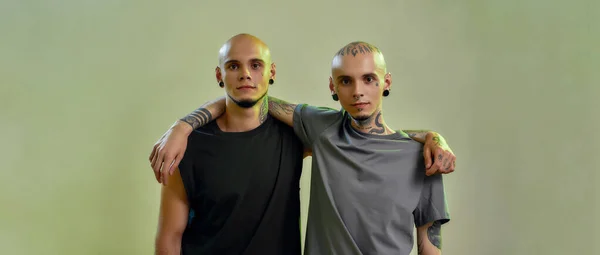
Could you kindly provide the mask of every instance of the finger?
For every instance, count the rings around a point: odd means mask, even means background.
[[[436,164],[432,164],[432,166],[428,169],[427,169],[425,174],[427,175],[425,176],[430,176],[434,174],[438,171],[438,166]]]
[[[443,167],[441,170],[445,173],[449,170],[449,168],[450,164],[449,166],[450,160],[449,162],[447,155],[445,158],[444,156]]]
[[[154,163],[153,168],[155,172],[160,172],[161,167],[163,163],[163,157],[165,153],[164,151],[159,151],[158,154],[157,158],[156,156],[156,161]]]
[[[165,170],[169,167],[168,166],[165,162],[163,162],[162,167],[163,168],[161,172],[161,175],[163,179],[162,178],[163,182],[163,185],[166,186],[168,185],[168,177],[169,175],[167,170]]]
[[[160,173],[156,170],[155,166],[157,161],[157,155],[155,155],[152,159],[151,166],[152,170],[157,178],[157,180],[160,184],[162,179],[158,178],[160,175]]]
[[[153,156],[152,155],[151,165],[154,170],[154,167],[156,163],[158,157],[159,149],[156,149],[156,150]]]
[[[169,154],[167,155],[165,155],[163,162],[162,167],[160,170],[162,173],[166,172],[166,174],[169,174],[169,170],[175,159],[175,157]]]
[[[443,156],[440,150],[434,150],[433,157],[434,155],[434,160],[432,164],[431,168],[426,171],[426,175],[428,175],[429,176],[434,174],[442,168]]]
[[[149,158],[149,161],[152,162],[153,157],[157,150],[157,145],[156,143],[153,147],[152,151]]]
[[[158,182],[158,183],[162,183],[162,180],[160,176],[161,176],[159,171],[158,171],[156,167],[158,159],[158,149],[155,153],[155,154],[152,159],[151,167],[153,171]]]
[[[431,152],[429,148],[427,147],[425,147],[423,151],[423,155],[425,163],[426,170],[430,168],[432,163]]]
[[[178,155],[175,159],[174,163],[173,163],[169,169],[169,174],[172,175],[174,171],[178,166],[181,161],[182,157]]]
[[[153,172],[155,175],[155,177],[158,183],[161,183],[162,178],[160,174],[161,173],[158,173],[154,171]]]

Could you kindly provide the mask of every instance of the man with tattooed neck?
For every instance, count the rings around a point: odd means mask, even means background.
[[[340,49],[333,58],[329,86],[333,100],[341,102],[342,111],[302,104],[298,105],[270,98],[270,113],[277,118],[293,126],[296,133],[303,142],[313,152],[311,190],[305,249],[307,254],[409,254],[413,246],[413,229],[417,227],[417,245],[419,254],[441,254],[441,225],[450,221],[441,174],[427,175],[422,155],[424,146],[412,140],[407,132],[394,130],[385,123],[382,104],[383,98],[390,95],[392,84],[392,76],[387,70],[383,54],[376,46],[363,42],[353,42]],[[440,154],[438,159],[446,169],[454,165],[454,159]],[[431,137],[435,142],[439,138]]]
[[[313,159],[310,201],[305,250],[307,254],[409,254],[413,244],[413,231],[416,224],[419,254],[441,254],[441,224],[449,221],[444,194],[441,173],[451,173],[454,169],[454,156],[441,136],[435,132],[419,131],[394,131],[385,124],[382,113],[382,98],[389,95],[391,87],[391,75],[387,72],[382,54],[375,46],[362,42],[356,42],[343,47],[333,59],[330,86],[333,99],[342,103],[342,111],[302,104],[296,105],[268,96],[269,114],[292,127],[306,148],[314,154]],[[228,96],[204,105],[175,124],[155,145],[150,158],[159,182],[165,182],[173,166],[178,166],[181,155],[191,156],[186,149],[187,138],[190,133],[222,113],[222,104],[228,100]],[[259,152],[273,155],[279,152],[263,150]]]

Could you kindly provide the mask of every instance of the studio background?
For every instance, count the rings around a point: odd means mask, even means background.
[[[339,108],[330,98],[328,84],[330,59],[341,46],[360,39],[381,48],[393,77],[392,94],[384,100],[386,122],[395,129],[432,129],[444,135],[458,157],[456,173],[444,176],[452,220],[443,230],[444,255],[599,254],[598,161],[600,152],[599,79],[600,11],[598,1],[463,1],[265,1],[27,1],[7,0],[0,2],[0,178],[0,254],[152,254],[158,214],[160,187],[155,181],[148,160],[152,145],[176,119],[185,115],[203,103],[224,94],[214,78],[219,46],[236,33],[252,33],[269,44],[277,69],[277,80],[268,93],[285,100]],[[303,223],[305,227],[311,161],[306,159],[301,188]]]

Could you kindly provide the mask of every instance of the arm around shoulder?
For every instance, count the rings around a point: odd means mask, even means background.
[[[269,113],[275,118],[288,125],[293,127],[294,111],[298,104],[289,103],[283,100],[273,97],[268,97]]]
[[[340,111],[325,107],[318,107],[305,104],[293,104],[273,97],[269,97],[269,113],[277,119],[292,127],[297,135],[307,148],[312,149],[312,141],[333,124],[341,120],[343,115]]]

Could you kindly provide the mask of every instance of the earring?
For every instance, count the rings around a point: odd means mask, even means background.
[[[334,101],[338,101],[339,99],[337,94],[333,94],[332,97],[332,98]]]
[[[220,81],[222,82],[219,82],[219,85],[222,89],[224,86],[224,82]]]
[[[390,91],[386,89],[385,91],[384,89],[383,96],[386,97],[390,94]]]
[[[269,79],[269,83],[271,86],[274,82],[274,80],[273,79]]]

